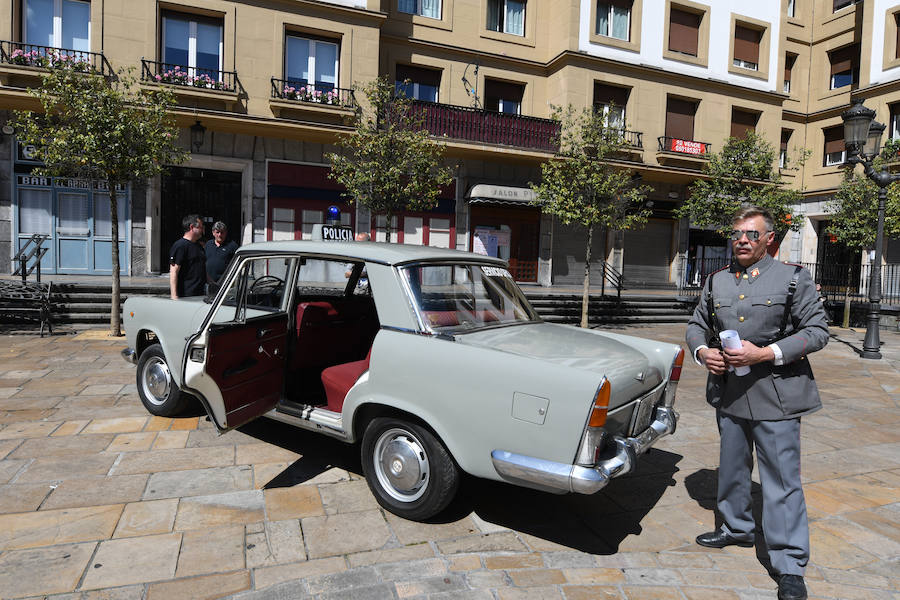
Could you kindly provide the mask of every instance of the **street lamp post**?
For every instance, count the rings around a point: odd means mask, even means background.
[[[883,165],[877,171],[872,164],[880,151],[881,138],[885,128],[883,124],[874,121],[875,111],[864,107],[861,99],[853,99],[850,108],[841,114],[844,125],[844,138],[848,156],[847,162],[853,165],[858,163],[864,165],[864,174],[878,186],[877,224],[874,261],[871,270],[869,284],[869,294],[870,306],[867,318],[866,332],[861,357],[869,359],[881,359],[879,330],[881,293],[881,267],[886,196],[886,189],[891,183],[900,180],[900,176],[889,173]]]

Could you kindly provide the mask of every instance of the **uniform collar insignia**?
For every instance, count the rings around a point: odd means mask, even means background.
[[[753,268],[750,272],[750,276],[754,278],[758,276],[759,274],[759,269],[757,268]]]

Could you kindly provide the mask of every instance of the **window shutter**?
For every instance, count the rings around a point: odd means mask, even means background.
[[[831,64],[831,75],[852,70],[854,65],[858,60],[859,46],[854,44],[831,52],[829,56]]]
[[[701,15],[672,8],[670,16],[669,41],[669,50],[697,56],[698,52],[698,44],[699,30]]]
[[[747,62],[755,63],[759,63],[759,46],[761,35],[760,31],[748,28],[737,24],[735,27],[734,52],[734,58]]]
[[[748,131],[755,131],[755,127],[758,119],[758,114],[736,109],[732,109],[731,137],[742,138],[746,137]]]
[[[408,65],[397,64],[396,67],[396,81],[402,82],[408,79],[415,83],[423,84],[438,87],[440,87],[441,71],[437,70],[424,68]]]
[[[896,13],[894,16],[895,20],[896,31],[895,54],[895,58],[900,58],[900,13]]]
[[[792,134],[792,130],[787,129],[783,129],[781,135],[780,149],[786,152],[788,148],[789,141]]]
[[[667,102],[666,123],[666,136],[684,140],[693,140],[693,135],[694,118],[696,110],[696,103],[691,101],[669,98]]]
[[[784,81],[789,83],[791,80],[792,69],[796,60],[797,56],[791,54],[787,54],[785,58]]]
[[[626,88],[608,85],[601,83],[595,83],[594,90],[594,104],[608,104],[612,103],[619,107],[625,107],[630,93],[630,89]]]
[[[843,127],[841,126],[829,128],[824,130],[825,144],[824,152],[828,154],[845,151],[845,146],[843,136]]]
[[[494,80],[485,80],[485,98],[490,97],[496,99],[518,102],[521,102],[524,94],[524,85]]]

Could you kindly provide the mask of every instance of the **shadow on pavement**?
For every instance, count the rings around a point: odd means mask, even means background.
[[[685,487],[689,494],[702,508],[712,511],[716,510],[718,470],[710,469],[701,469],[685,477]],[[766,549],[766,543],[762,531],[759,526],[762,522],[762,495],[761,486],[755,482],[751,483],[752,512],[754,521],[757,525],[755,551],[758,559],[762,566],[771,572],[771,566]],[[720,527],[722,523],[721,517],[716,511],[715,520],[716,528]],[[698,531],[698,535],[703,532]]]
[[[593,495],[570,494],[560,495],[532,490],[500,482],[465,476],[456,499],[446,511],[427,521],[431,523],[450,523],[464,518],[473,512],[484,521],[543,539],[576,550],[598,554],[614,554],[625,537],[642,533],[641,521],[660,499],[667,488],[676,485],[673,476],[683,456],[652,448],[639,462],[635,472],[613,480],[603,490]],[[263,487],[264,489],[289,487],[307,481],[331,468],[341,468],[362,477],[358,447],[317,433],[303,430],[269,419],[259,419],[239,428],[242,433],[302,455]]]

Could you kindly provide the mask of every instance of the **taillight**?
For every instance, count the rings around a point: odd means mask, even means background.
[[[679,382],[683,364],[685,353],[683,347],[679,351],[675,358],[670,374],[670,381],[675,382]]]
[[[604,380],[598,390],[594,402],[588,425],[591,427],[601,427],[605,425],[611,392],[611,386],[609,380]]]

